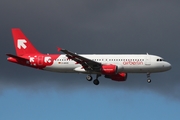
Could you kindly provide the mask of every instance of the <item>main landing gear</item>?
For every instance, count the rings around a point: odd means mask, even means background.
[[[99,82],[98,77],[102,76],[98,74],[97,73],[96,78],[93,82],[95,85],[99,85]],[[92,76],[91,75],[87,75],[86,78],[88,81],[92,81]]]
[[[86,78],[88,81],[92,81],[92,79],[93,79],[91,75],[87,75]]]
[[[151,73],[147,73],[147,82],[150,83],[151,83],[150,74]]]

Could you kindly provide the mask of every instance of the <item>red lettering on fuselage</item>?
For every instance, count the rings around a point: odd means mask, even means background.
[[[123,65],[143,65],[143,62],[141,61],[125,61],[124,60]]]

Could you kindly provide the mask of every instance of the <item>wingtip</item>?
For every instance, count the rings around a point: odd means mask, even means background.
[[[63,48],[57,47],[57,51],[60,52],[62,49]]]
[[[20,28],[11,28],[12,31],[16,30],[20,30]]]

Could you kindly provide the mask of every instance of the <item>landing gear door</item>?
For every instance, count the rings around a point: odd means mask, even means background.
[[[145,65],[151,65],[151,58],[147,53],[145,60]]]

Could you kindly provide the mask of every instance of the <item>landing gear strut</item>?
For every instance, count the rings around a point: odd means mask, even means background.
[[[95,85],[99,85],[99,82],[98,77],[102,76],[98,74],[97,73],[96,78],[93,82]]]
[[[151,73],[147,73],[147,82],[150,83],[151,83],[150,74]]]

